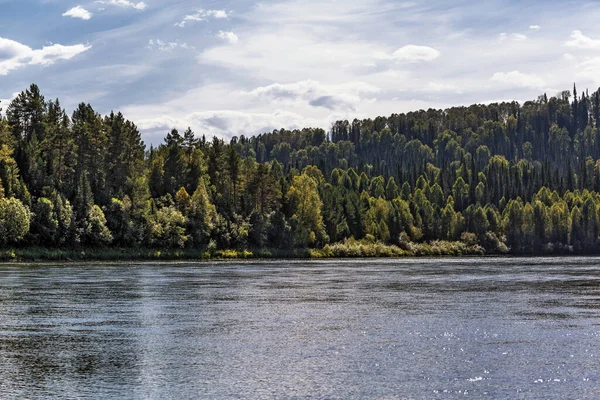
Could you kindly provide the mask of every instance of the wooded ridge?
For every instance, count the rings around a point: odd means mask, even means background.
[[[600,92],[578,94],[576,89],[522,104],[511,102],[411,112],[372,119],[335,122],[330,129],[279,130],[251,137],[234,137],[227,143],[217,137],[209,139],[190,130],[169,132],[161,146],[146,148],[135,124],[119,113],[101,116],[88,104],[80,104],[69,118],[57,99],[47,101],[34,84],[9,103],[0,119],[0,247],[93,248],[120,248],[205,249],[208,253],[232,249],[326,249],[384,244],[409,253],[413,248],[464,246],[475,253],[600,253]]]

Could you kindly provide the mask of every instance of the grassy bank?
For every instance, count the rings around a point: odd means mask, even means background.
[[[120,261],[129,260],[152,261],[202,260],[255,259],[316,259],[339,258],[382,258],[424,256],[445,256],[484,255],[485,251],[479,246],[470,246],[461,242],[454,242],[436,241],[429,243],[414,244],[410,243],[402,248],[397,246],[378,243],[349,240],[344,242],[328,245],[321,249],[265,249],[219,250],[210,252],[205,249],[172,249],[162,250],[143,248],[113,248],[57,249],[38,247],[17,248],[0,250],[0,261]]]

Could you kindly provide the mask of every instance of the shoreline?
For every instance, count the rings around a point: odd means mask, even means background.
[[[410,243],[402,248],[397,246],[373,242],[348,241],[325,246],[320,249],[239,249],[208,251],[204,249],[99,248],[65,248],[61,249],[38,247],[31,247],[0,249],[0,263],[28,262],[127,261],[216,261],[239,260],[307,260],[360,259],[392,259],[442,257],[446,258],[469,257],[549,257],[572,256],[593,256],[599,254],[557,253],[518,254],[509,252],[487,252],[479,245],[470,245],[460,242],[443,242],[439,241],[418,244]]]

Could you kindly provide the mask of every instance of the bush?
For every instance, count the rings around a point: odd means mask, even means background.
[[[134,228],[134,224],[131,218],[131,202],[127,196],[124,200],[113,198],[107,208],[107,225],[110,231],[113,235],[115,244],[130,246],[136,244],[136,233]]]
[[[0,198],[0,243],[4,244],[11,243],[16,243],[22,240],[29,231],[30,230],[31,216],[30,211],[25,207],[21,201],[15,198]]]
[[[93,245],[102,245],[109,244],[112,240],[112,234],[106,225],[107,221],[103,212],[98,205],[93,205],[85,222],[83,236],[86,242]]]
[[[479,241],[477,235],[473,233],[469,232],[463,232],[461,235],[461,242],[465,243],[466,245],[471,246],[477,245]]]
[[[54,209],[54,205],[50,199],[42,197],[38,199],[34,207],[33,222],[32,220],[31,229],[34,236],[39,242],[46,244],[54,244],[59,232],[59,223]]]
[[[173,206],[160,208],[151,218],[150,225],[150,242],[153,246],[166,247],[176,247],[183,248],[188,240],[185,227],[187,220],[180,211]]]
[[[321,250],[312,251],[311,256],[318,258],[330,258],[334,257],[343,258],[380,257],[400,257],[408,255],[408,253],[395,245],[389,245],[379,242],[374,242],[366,240],[360,241],[351,238],[344,241],[328,245],[327,245]]]

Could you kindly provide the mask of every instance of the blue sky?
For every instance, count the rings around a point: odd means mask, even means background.
[[[0,98],[4,103],[32,83],[37,83],[47,98],[59,98],[70,114],[79,102],[90,102],[98,112],[121,111],[138,125],[147,143],[159,143],[169,129],[192,127],[196,133],[227,138],[236,135],[251,135],[279,128],[314,126],[328,128],[334,119],[373,117],[412,110],[508,100],[528,101],[547,91],[550,96],[577,83],[580,90],[600,87],[600,6],[595,2],[543,1],[460,1],[323,0],[209,1],[187,0],[0,0]]]

